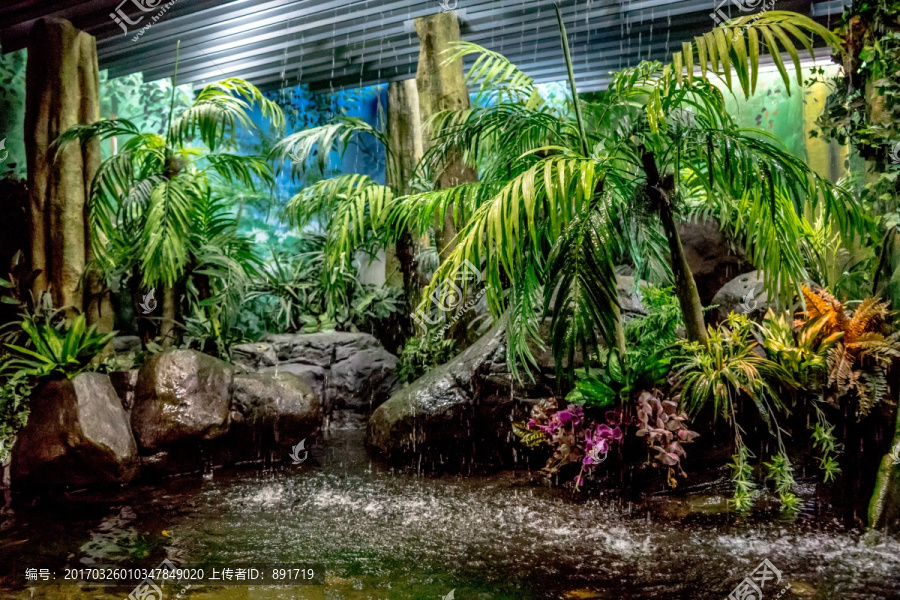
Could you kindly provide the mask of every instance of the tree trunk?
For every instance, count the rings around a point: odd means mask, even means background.
[[[470,100],[461,59],[445,65],[446,53],[452,43],[460,40],[459,22],[455,13],[448,11],[421,17],[414,21],[420,41],[420,52],[416,78],[419,100],[421,121],[424,125],[425,150],[432,141],[429,120],[440,110],[462,110],[470,107]],[[443,157],[435,183],[437,189],[446,189],[465,183],[477,181],[477,172],[463,162],[461,153],[455,152]],[[452,216],[452,208],[448,207],[442,223],[436,223],[438,249],[443,260],[455,247],[456,229]]]
[[[162,290],[162,313],[160,325],[160,332],[161,344],[164,348],[168,348],[173,345],[175,337],[175,330],[177,311],[177,300],[174,286],[164,286]]]
[[[653,154],[641,146],[640,150],[643,166],[647,179],[647,192],[655,209],[659,216],[669,245],[671,266],[673,273],[676,293],[681,308],[686,334],[689,340],[707,344],[707,332],[697,286],[686,257],[675,219],[671,198],[674,188],[674,179],[667,181],[661,177]]]
[[[416,167],[424,152],[423,146],[424,142],[417,87],[415,78],[402,81],[390,82],[388,89],[388,134],[390,142],[390,155],[393,159],[388,161],[387,183],[395,194],[404,195],[411,193],[409,182],[414,176]],[[395,267],[402,276],[402,285],[411,309],[418,303],[421,282],[418,277],[416,259],[418,247],[412,234],[408,230],[400,233],[396,243],[393,256],[388,256],[388,271],[392,272]]]
[[[868,524],[870,528],[887,528],[893,532],[900,531],[900,408],[898,408],[896,417],[894,433],[891,444],[892,451],[882,457],[876,477],[875,487],[869,504],[868,515]],[[895,392],[899,386],[894,384]]]
[[[85,313],[89,323],[98,325],[103,332],[112,329],[112,313],[108,291],[98,273],[86,273],[86,267],[92,258],[88,206],[90,187],[101,160],[99,140],[81,146],[73,143],[54,155],[51,145],[59,135],[74,125],[99,121],[99,80],[95,38],[75,29],[68,21],[57,19],[40,19],[33,27],[30,36],[26,77],[26,103],[25,126],[28,176],[30,195],[30,241],[29,256],[32,268],[42,270],[32,289],[36,295],[49,290],[56,306],[68,308],[71,314]]]

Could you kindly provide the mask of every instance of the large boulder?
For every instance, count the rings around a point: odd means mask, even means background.
[[[367,444],[390,460],[401,461],[405,459],[424,461],[431,466],[469,464],[502,464],[511,462],[516,458],[511,426],[512,421],[524,420],[537,399],[548,395],[549,389],[540,383],[524,386],[516,383],[506,364],[506,325],[504,319],[478,341],[453,360],[430,371],[421,378],[395,394],[375,411],[368,422]]]
[[[338,332],[324,332],[312,334],[275,334],[265,336],[259,343],[239,345],[232,350],[235,363],[248,369],[266,372],[289,372],[299,375],[316,391],[320,393],[327,408],[348,408],[358,410],[367,410],[375,407],[388,398],[397,388],[397,380],[395,375],[396,357],[385,350],[373,336],[362,333]]]
[[[135,389],[131,422],[134,433],[141,450],[149,454],[183,442],[214,439],[226,433],[230,425],[230,405],[234,375],[234,367],[211,356],[192,350],[170,350],[153,356],[140,368]]]
[[[316,433],[322,421],[322,413],[319,398],[301,377],[288,372],[235,374],[232,404],[232,425],[230,431],[215,442],[215,461],[220,464],[231,464],[248,461],[279,461],[288,459],[290,448]]]
[[[232,409],[241,415],[241,425],[264,435],[268,434],[280,445],[295,443],[315,432],[322,420],[319,399],[308,384],[300,377],[290,373],[256,373],[240,374],[235,376]]]
[[[294,375],[302,379],[313,391],[321,403],[324,403],[326,396],[326,390],[327,372],[325,368],[313,365],[293,363],[280,364],[259,369],[259,373],[270,373],[275,375],[286,374]]]
[[[767,293],[764,287],[762,271],[754,271],[739,276],[725,284],[715,295],[711,303],[716,306],[713,312],[711,320],[717,323],[726,319],[729,314],[733,312],[748,315],[752,318],[758,319],[765,315],[768,308]]]
[[[678,230],[689,266],[696,282],[700,299],[703,304],[708,305],[717,291],[729,281],[741,274],[753,270],[742,250],[734,245],[721,231],[716,220],[708,217],[695,220],[683,221],[679,223]]]
[[[13,484],[24,487],[56,487],[129,482],[138,474],[139,466],[137,448],[126,413],[108,376],[97,373],[83,373],[71,379],[54,380],[43,384],[33,393],[31,411],[27,425],[19,434],[12,453],[11,471]]]

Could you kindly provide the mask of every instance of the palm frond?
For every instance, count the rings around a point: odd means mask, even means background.
[[[479,87],[478,98],[487,101],[497,96],[501,99],[524,100],[526,108],[537,108],[545,103],[534,84],[534,80],[501,54],[487,49],[475,43],[464,41],[457,41],[452,43],[446,52],[443,65],[449,64],[473,54],[478,55],[469,69],[465,80],[468,88]]]
[[[292,172],[296,175],[302,174],[307,168],[310,161],[315,157],[321,172],[326,172],[331,154],[335,149],[335,144],[339,144],[341,153],[354,141],[361,136],[366,135],[372,136],[383,145],[388,156],[388,165],[390,169],[394,159],[386,133],[357,117],[340,116],[329,124],[301,131],[290,135],[276,143],[270,152],[268,159],[283,162],[290,159],[292,166]]]
[[[279,130],[284,128],[284,116],[279,106],[264,96],[255,86],[244,80],[236,78],[230,78],[208,85],[201,90],[194,102],[173,124],[169,132],[169,138],[173,143],[181,145],[197,136],[212,151],[234,135],[239,127],[251,129],[253,125],[251,117],[255,106],[259,109],[263,117],[268,118],[273,127]]]
[[[589,205],[585,211],[572,220],[550,253],[546,270],[548,274],[544,310],[551,315],[550,332],[556,367],[560,374],[571,374],[576,366],[576,352],[580,350],[584,358],[598,352],[600,339],[610,340],[615,339],[620,309],[613,261],[616,253],[611,250],[617,246],[615,229],[610,226],[610,215]]]
[[[699,79],[707,79],[711,73],[723,78],[729,89],[733,89],[732,70],[736,76],[738,86],[747,98],[755,92],[759,68],[759,58],[762,48],[770,54],[784,82],[787,93],[791,93],[791,79],[780,53],[785,52],[793,62],[797,85],[802,87],[802,71],[797,43],[805,48],[814,59],[812,36],[818,36],[835,49],[840,48],[841,40],[835,34],[806,16],[786,11],[767,11],[762,13],[730,20],[724,25],[684,43],[682,51],[673,54],[672,67],[680,85],[686,76],[689,86],[698,76],[693,66],[699,66]]]

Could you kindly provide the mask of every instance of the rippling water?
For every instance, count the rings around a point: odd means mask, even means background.
[[[13,598],[125,598],[131,589],[78,586],[24,587],[23,574],[27,567],[142,563],[151,568],[166,557],[177,563],[312,563],[325,572],[326,585],[287,587],[193,587],[185,598],[248,598],[440,600],[453,590],[455,600],[565,598],[722,600],[766,558],[783,574],[780,585],[766,588],[762,599],[771,600],[790,583],[780,598],[868,600],[900,598],[900,541],[846,530],[828,518],[803,516],[793,522],[743,521],[718,515],[682,516],[684,500],[654,499],[634,508],[606,498],[577,501],[568,493],[536,485],[527,474],[507,473],[484,477],[418,477],[371,462],[362,447],[362,430],[339,430],[315,448],[310,462],[263,471],[217,472],[213,480],[178,479],[162,487],[131,487],[117,494],[76,494],[67,499],[16,508],[5,520],[0,552],[0,586]],[[697,508],[722,502],[720,496],[698,496],[689,500]]]

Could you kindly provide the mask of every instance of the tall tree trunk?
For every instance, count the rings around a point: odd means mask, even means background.
[[[900,408],[897,408],[891,447],[892,451],[882,457],[876,477],[875,487],[868,507],[868,527],[873,528],[886,528],[894,532],[900,531],[900,460]],[[895,398],[900,385],[895,382],[893,386]]]
[[[57,19],[40,19],[33,27],[30,36],[26,77],[26,103],[25,126],[28,176],[30,195],[30,259],[32,268],[42,270],[33,287],[35,295],[50,290],[55,306],[68,308],[73,313],[85,313],[89,322],[108,332],[112,327],[112,313],[108,291],[98,273],[85,273],[92,256],[88,208],[90,187],[100,163],[100,143],[95,140],[83,146],[72,144],[54,154],[50,146],[59,135],[74,125],[91,123],[99,120],[99,80],[95,38],[75,29],[68,21]]]
[[[424,142],[417,87],[415,78],[406,80],[390,82],[388,89],[387,123],[390,148],[386,182],[395,194],[404,195],[411,193],[409,182],[415,174],[416,167],[424,152]],[[418,303],[421,283],[418,277],[416,259],[418,246],[412,234],[408,231],[402,231],[395,245],[393,256],[388,256],[388,269],[397,268],[402,276],[402,285],[411,309]]]
[[[689,340],[707,344],[707,332],[703,317],[702,307],[697,287],[686,256],[678,230],[671,199],[674,188],[674,179],[661,177],[653,154],[642,145],[640,149],[643,168],[647,178],[647,192],[659,216],[669,245],[671,266],[673,273],[676,293],[681,308],[686,334]]]
[[[164,286],[162,290],[162,313],[160,327],[160,333],[161,343],[164,348],[169,348],[174,344],[175,338],[175,331],[177,311],[177,299],[174,285],[172,286]]]
[[[458,17],[454,12],[448,11],[417,18],[415,24],[420,42],[420,52],[416,78],[419,100],[421,121],[424,125],[425,150],[432,141],[429,121],[433,115],[442,110],[462,110],[470,107],[470,100],[461,59],[446,64],[446,53],[452,43],[460,40],[460,31]],[[455,152],[444,157],[435,181],[437,189],[446,189],[465,183],[477,181],[477,172],[463,162],[461,153]],[[452,217],[452,208],[447,209],[442,223],[436,223],[438,249],[443,260],[453,249],[457,232]]]

